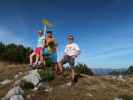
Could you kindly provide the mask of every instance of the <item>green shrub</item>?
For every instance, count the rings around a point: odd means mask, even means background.
[[[122,95],[118,97],[121,98],[124,100],[133,100],[133,96],[126,95]]]
[[[51,67],[52,65],[52,61],[50,59],[46,59],[45,63],[47,67]]]
[[[126,74],[133,74],[133,65],[130,65],[127,71],[126,70]]]
[[[29,89],[33,89],[34,87],[35,86],[31,83],[24,80],[23,79],[20,85],[21,88],[26,90]]]
[[[80,63],[76,65],[75,68],[76,72],[80,74],[81,73],[89,75],[94,75],[93,71],[89,68],[88,67],[86,64],[80,64]]]
[[[41,79],[41,81],[50,81],[54,79],[54,75],[53,71],[51,67],[47,67],[46,69],[40,69],[39,72]]]

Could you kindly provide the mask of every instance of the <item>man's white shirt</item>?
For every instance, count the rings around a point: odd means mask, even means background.
[[[75,43],[73,43],[66,45],[66,46],[64,51],[66,55],[73,56],[78,56],[80,54],[80,50],[79,46]]]

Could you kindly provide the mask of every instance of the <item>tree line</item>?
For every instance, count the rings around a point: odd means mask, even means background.
[[[18,45],[13,43],[7,44],[3,44],[5,43],[0,42],[0,61],[12,63],[16,63],[17,65],[17,63],[21,64],[24,63],[28,63],[29,61],[29,55],[33,50],[29,47],[25,47],[22,45]]]

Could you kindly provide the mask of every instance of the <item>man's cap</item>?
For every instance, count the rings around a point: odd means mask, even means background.
[[[73,41],[74,38],[72,34],[70,33],[69,32],[67,38],[70,39],[72,39]]]

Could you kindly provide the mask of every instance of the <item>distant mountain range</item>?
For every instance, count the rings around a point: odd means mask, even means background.
[[[92,71],[97,75],[107,75],[113,72],[113,71],[120,72],[126,71],[128,68],[116,68],[118,69],[112,68],[92,68]]]

